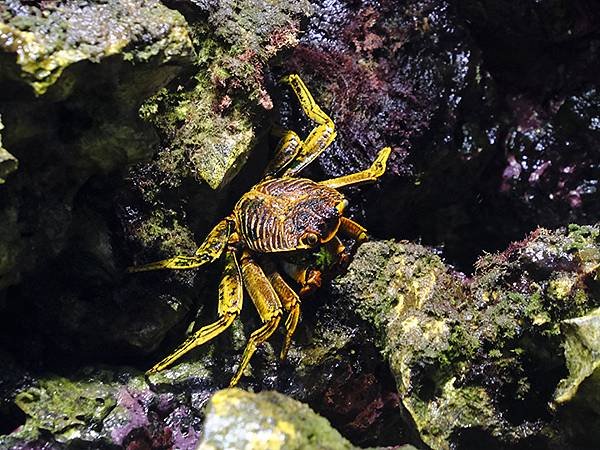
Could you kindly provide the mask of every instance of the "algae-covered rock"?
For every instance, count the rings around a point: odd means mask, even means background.
[[[188,177],[205,182],[213,189],[218,189],[227,185],[243,166],[255,141],[250,104],[246,101],[237,101],[224,112],[214,112],[214,104],[221,100],[206,75],[198,75],[199,80],[196,86],[189,92],[168,94],[164,89],[146,103],[142,109],[142,116],[153,123],[168,137],[170,144],[168,149],[160,151],[157,156],[156,167],[165,173],[171,175],[173,184],[179,184],[182,177]]]
[[[568,329],[578,323],[593,323],[593,317],[575,319],[598,305],[595,276],[600,253],[597,227],[574,227],[553,232],[541,229],[522,242],[513,245],[503,253],[481,258],[474,276],[470,280],[446,267],[438,256],[423,247],[410,243],[375,242],[362,245],[345,276],[334,281],[332,295],[345,301],[376,328],[379,344],[391,367],[403,405],[422,440],[432,448],[448,448],[455,445],[468,446],[475,439],[486,439],[500,446],[533,443],[544,446],[572,438],[574,433],[559,418],[548,413],[547,406],[568,367],[574,369],[574,361],[565,364],[561,344],[567,339],[567,359],[572,361],[573,338]],[[593,358],[581,369],[588,374],[594,365]],[[570,381],[582,373],[574,371]],[[594,337],[587,332],[587,342]]]
[[[216,2],[191,2],[186,5],[179,5],[189,21],[193,40],[197,53],[196,70],[170,89],[161,91],[143,106],[142,115],[155,125],[165,140],[169,142],[158,155],[155,167],[169,176],[171,185],[178,185],[182,178],[189,177],[205,182],[213,189],[221,188],[228,184],[243,166],[258,137],[265,133],[256,127],[265,111],[272,108],[272,100],[267,91],[267,64],[271,58],[296,44],[300,20],[310,12],[309,1],[287,2],[283,1],[269,2],[257,1],[241,2],[229,0]]]
[[[11,433],[0,437],[0,447],[5,448],[38,448],[35,446],[56,446],[60,448],[174,448],[189,450],[194,448],[199,437],[201,410],[209,394],[198,396],[202,389],[195,390],[196,397],[174,387],[169,391],[153,392],[141,376],[128,369],[115,371],[108,369],[85,369],[68,378],[47,374],[19,389],[14,401],[25,415],[24,423]]]
[[[15,55],[20,72],[19,77],[27,81],[38,95],[44,94],[61,76],[67,67],[82,61],[97,63],[110,56],[119,54],[124,59],[136,63],[143,63],[159,55],[163,62],[168,62],[172,59],[184,57],[192,51],[186,22],[180,14],[166,7],[158,0],[143,1],[139,0],[110,0],[105,2],[69,1],[56,3],[42,2],[38,5],[25,5],[18,1],[9,1],[0,7],[0,50]]]
[[[596,309],[584,316],[566,320],[561,323],[561,331],[564,336],[564,347],[566,364],[570,374],[559,383],[554,394],[554,407],[564,423],[566,431],[571,439],[580,447],[586,447],[593,448],[600,438],[600,324],[600,310]]]
[[[314,413],[308,406],[276,392],[264,392],[255,394],[236,389],[229,389],[215,393],[208,405],[203,437],[197,448],[199,450],[242,449],[303,449],[316,448],[327,450],[355,448],[334,429],[327,420]]]

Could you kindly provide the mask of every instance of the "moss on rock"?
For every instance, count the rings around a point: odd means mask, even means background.
[[[296,44],[299,31],[299,20],[310,12],[309,2],[273,2],[228,0],[216,2],[201,2],[181,7],[190,23],[192,39],[197,53],[195,71],[168,90],[164,89],[148,101],[142,108],[142,116],[155,125],[168,144],[160,152],[156,161],[156,168],[171,176],[171,185],[178,185],[182,178],[189,177],[206,182],[213,190],[227,185],[243,166],[260,132],[254,128],[264,111],[272,108],[272,101],[267,91],[265,73],[268,61],[283,50]]]

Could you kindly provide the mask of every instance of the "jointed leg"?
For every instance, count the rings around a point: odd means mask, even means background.
[[[282,78],[281,82],[288,84],[292,89],[296,95],[305,114],[312,120],[318,124],[328,124],[333,128],[333,123],[327,114],[323,112],[317,104],[299,75],[295,74],[291,74]]]
[[[251,358],[258,346],[267,340],[277,328],[281,319],[282,313],[282,305],[274,290],[261,268],[252,259],[248,253],[244,252],[242,259],[242,274],[245,286],[262,320],[264,325],[252,333],[249,339],[241,361],[237,371],[230,383],[230,387],[235,386],[241,377]]]
[[[322,286],[322,276],[321,271],[313,267],[308,267],[288,262],[283,262],[283,266],[286,274],[287,274],[297,282],[301,287],[299,294],[301,298],[308,295]]]
[[[376,159],[369,169],[363,171],[348,175],[323,181],[318,184],[320,184],[336,189],[343,187],[352,186],[369,182],[373,182],[383,175],[386,169],[386,163],[391,151],[391,147],[384,147],[379,153]]]
[[[357,241],[363,241],[367,239],[367,230],[361,225],[354,221],[350,219],[345,217],[341,217],[339,232],[346,236],[351,238]]]
[[[228,328],[241,311],[243,300],[243,288],[240,270],[236,257],[233,251],[228,251],[226,255],[226,264],[219,287],[218,313],[219,317],[217,321],[198,330],[178,347],[174,352],[165,358],[149,370],[146,374],[152,374],[162,370],[174,362],[186,353],[198,346],[212,339]]]
[[[350,254],[346,251],[346,247],[345,247],[337,236],[336,236],[325,244],[325,250],[330,256],[332,262],[331,266],[345,267],[348,263],[350,258]],[[341,217],[340,229],[343,225],[344,217]]]
[[[214,261],[219,258],[226,246],[230,232],[230,224],[228,219],[224,219],[215,226],[208,235],[193,256],[178,255],[171,258],[139,266],[133,266],[128,268],[128,272],[137,272],[164,269],[174,269],[181,270],[197,268]]]
[[[265,273],[270,283],[279,297],[285,309],[288,313],[285,323],[286,333],[283,346],[280,355],[280,359],[285,359],[289,350],[291,343],[291,339],[296,329],[299,320],[300,312],[300,301],[299,297],[276,270],[274,265],[270,261],[263,263]]]
[[[318,125],[311,132],[304,142],[300,141],[293,156],[285,160],[285,164],[278,164],[277,170],[286,168],[282,176],[294,176],[298,173],[315,159],[329,146],[336,136],[335,127],[333,121],[322,110],[316,103],[305,84],[297,74],[293,74],[283,78],[282,82],[289,84],[296,95],[305,114]],[[280,147],[280,150],[285,144],[285,140]]]
[[[287,166],[301,151],[303,147],[303,143],[299,136],[294,131],[288,131],[283,134],[280,140],[274,156],[265,170],[263,177],[274,176],[281,170]]]

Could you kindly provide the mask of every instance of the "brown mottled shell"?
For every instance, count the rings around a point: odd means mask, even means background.
[[[337,208],[344,200],[344,196],[335,189],[321,185],[309,179],[284,177],[265,181],[256,185],[239,200],[234,209],[234,214],[237,224],[238,231],[242,239],[251,250],[265,253],[297,250],[311,247],[300,240],[308,232],[316,233],[322,240],[336,231],[339,226],[341,212]]]

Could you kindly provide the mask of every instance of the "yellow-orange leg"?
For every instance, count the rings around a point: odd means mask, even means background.
[[[266,261],[261,265],[265,268],[265,273],[270,283],[279,297],[285,309],[288,313],[285,323],[286,333],[283,346],[280,355],[280,359],[285,359],[290,347],[292,337],[295,331],[299,320],[300,312],[300,301],[299,297],[276,270],[274,265],[270,261]]]
[[[297,74],[292,74],[281,79],[281,81],[289,85],[295,93],[304,112],[310,119],[317,123],[317,127],[312,130],[309,135],[303,142],[299,140],[299,145],[295,148],[296,154],[292,157],[287,157],[285,164],[281,163],[277,165],[280,168],[286,168],[282,176],[294,176],[298,173],[320,155],[333,141],[336,135],[334,123],[330,118],[317,104],[304,83]],[[295,139],[300,139],[292,132],[290,132],[284,136],[284,139],[279,148],[284,149],[287,144]],[[283,161],[281,158],[275,157],[279,160]]]
[[[367,230],[363,226],[352,220],[348,218],[342,217],[340,223],[339,232],[346,236],[356,240],[357,241],[363,241],[367,239]]]
[[[308,267],[284,261],[282,264],[286,273],[301,286],[299,294],[301,298],[308,295],[322,286],[322,276],[321,271],[313,267]]]
[[[259,314],[264,325],[251,334],[237,371],[230,383],[230,387],[235,386],[241,377],[245,369],[248,365],[252,356],[258,347],[270,337],[277,328],[281,319],[282,313],[282,305],[275,291],[262,270],[251,257],[248,252],[244,252],[242,259],[242,274],[245,286]]]
[[[194,333],[179,346],[175,351],[158,363],[147,372],[148,375],[155,373],[162,370],[170,365],[192,349],[207,342],[215,337],[228,328],[239,314],[242,308],[243,298],[243,289],[241,273],[236,257],[233,251],[229,250],[226,254],[226,264],[219,287],[218,312],[219,319],[215,322],[202,328]]]
[[[335,237],[325,244],[325,251],[329,254],[332,261],[332,265],[336,265],[344,267],[349,263],[350,254],[347,252],[345,247],[337,236],[333,236]],[[341,229],[345,220],[350,220],[343,217],[341,217],[340,227]],[[353,222],[354,223],[360,227],[361,226]],[[366,232],[365,237],[366,239]]]
[[[373,163],[369,169],[348,175],[319,182],[321,184],[336,189],[349,186],[353,186],[365,183],[374,182],[385,173],[387,160],[391,152],[391,147],[386,147],[381,150]]]
[[[171,258],[143,265],[130,267],[126,270],[130,272],[137,272],[164,269],[172,269],[183,270],[197,268],[209,263],[213,262],[219,258],[227,244],[231,228],[230,223],[228,219],[224,219],[217,224],[211,231],[197,250],[194,256],[177,255]]]
[[[269,163],[262,177],[274,176],[291,162],[301,151],[303,147],[303,142],[295,132],[291,131],[285,131],[279,142],[273,158]]]

